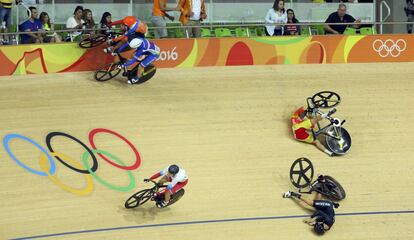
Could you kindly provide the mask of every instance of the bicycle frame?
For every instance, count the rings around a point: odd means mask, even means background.
[[[299,193],[310,194],[314,191],[316,191],[314,187],[315,185],[319,183],[319,182],[320,181],[316,180],[310,185],[309,190],[310,191],[302,191],[302,189],[299,189]]]
[[[152,182],[155,186],[150,189],[153,193],[157,193],[160,188],[164,188],[168,186],[164,185],[159,185],[156,181],[150,180],[150,182]]]
[[[318,184],[320,184],[323,189],[325,184],[324,182],[320,182],[319,180],[315,180],[311,185],[310,184],[309,191],[303,191],[300,189],[299,188],[299,193],[308,194],[313,194],[311,193],[315,191],[321,194],[327,196],[325,195],[329,195],[328,194],[324,192],[317,189],[316,186]]]
[[[335,119],[329,116],[337,111],[335,109],[335,111],[327,116],[326,119],[330,121],[330,124],[327,125],[322,128],[321,127],[320,122],[317,122],[318,131],[314,131],[312,128],[312,132],[313,134],[315,139],[321,134],[323,134],[333,138],[339,141],[341,139],[326,132],[326,129],[330,128],[332,125],[333,127],[336,120],[337,119]],[[323,113],[310,102],[312,102],[312,98],[308,97],[307,100],[308,110],[313,111],[315,111],[317,114],[322,115]],[[337,135],[340,136],[341,136],[341,132],[340,134],[337,129],[339,128],[339,129],[343,128],[341,126],[345,123],[345,119],[344,121],[340,122],[339,126],[335,126],[335,131],[337,131]]]

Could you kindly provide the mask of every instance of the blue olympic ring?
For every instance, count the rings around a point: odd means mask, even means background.
[[[11,139],[15,138],[19,138],[28,142],[34,145],[42,151],[47,157],[49,161],[50,165],[49,173],[52,175],[56,172],[56,165],[53,158],[46,149],[33,140],[29,138],[19,134],[7,134],[3,139],[3,143],[4,147],[11,158],[19,165],[31,173],[46,177],[48,176],[48,174],[42,171],[35,170],[31,168],[30,168],[17,159],[11,151],[9,147],[9,143]]]

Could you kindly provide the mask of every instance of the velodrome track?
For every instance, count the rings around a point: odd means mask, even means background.
[[[94,82],[91,73],[74,73],[39,75],[9,76],[0,78],[0,119],[2,140],[7,134],[16,133],[28,137],[46,149],[45,137],[51,132],[63,132],[75,137],[90,147],[88,135],[95,128],[109,129],[124,136],[139,151],[141,162],[138,168],[130,171],[137,185],[126,192],[117,191],[92,178],[91,186],[84,174],[77,173],[55,160],[57,178],[64,184],[76,189],[91,190],[83,195],[66,191],[44,176],[37,175],[18,165],[8,154],[4,146],[0,148],[0,218],[0,239],[274,239],[320,239],[300,220],[310,213],[288,199],[281,199],[282,192],[293,190],[288,175],[290,166],[296,158],[305,156],[312,160],[317,172],[332,175],[342,184],[347,192],[347,198],[341,203],[334,227],[323,238],[330,239],[408,239],[413,236],[414,207],[412,145],[414,116],[411,112],[414,104],[414,63],[385,64],[297,65],[192,68],[186,69],[159,69],[155,78],[140,86],[127,86],[120,78],[104,83]],[[331,90],[341,94],[342,101],[335,116],[347,120],[345,126],[352,136],[353,146],[348,155],[333,158],[327,157],[313,146],[293,141],[289,125],[289,115],[298,107],[305,104],[305,98],[321,90]],[[190,178],[184,197],[170,208],[158,210],[151,202],[135,210],[124,209],[124,201],[134,192],[149,186],[141,181],[171,163],[176,163],[186,169]],[[130,147],[120,139],[108,133],[96,133],[94,141],[98,148],[115,155],[127,165],[133,165],[136,159]],[[39,161],[42,152],[30,143],[19,139],[11,139],[9,148],[20,161],[33,170],[42,171]],[[106,182],[115,186],[129,186],[130,174],[98,158],[99,165],[96,175]],[[68,138],[57,136],[52,141],[55,151],[73,157],[76,166],[83,163],[81,157],[86,149]]]

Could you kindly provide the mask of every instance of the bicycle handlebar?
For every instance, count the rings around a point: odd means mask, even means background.
[[[162,187],[168,187],[165,185],[159,185],[159,183],[153,180],[149,179],[148,178],[149,181],[147,182],[151,182],[159,188]]]
[[[347,121],[343,120],[342,123],[340,119],[331,117],[331,115],[335,113],[336,111],[335,107],[334,109],[333,109],[327,113],[327,117],[326,115],[325,119],[329,120],[332,124],[337,126],[341,126]],[[317,108],[316,113],[322,116],[324,113],[318,109]]]
[[[145,183],[146,182],[151,182],[156,185],[159,184],[155,181],[151,179],[144,179]],[[149,181],[147,181],[147,180],[148,180]]]

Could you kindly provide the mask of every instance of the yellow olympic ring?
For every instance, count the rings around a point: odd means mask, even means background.
[[[88,174],[83,174],[83,175],[87,182],[86,187],[80,189],[69,186],[60,181],[56,175],[52,175],[48,172],[50,167],[48,163],[49,163],[47,156],[43,153],[40,157],[39,160],[41,169],[46,173],[48,178],[59,187],[64,190],[79,196],[83,196],[87,195],[91,193],[93,189],[93,182],[92,177]],[[56,157],[63,159],[68,162],[75,167],[80,168],[84,167],[79,163],[75,160],[61,153],[51,152],[50,151],[50,155]]]

